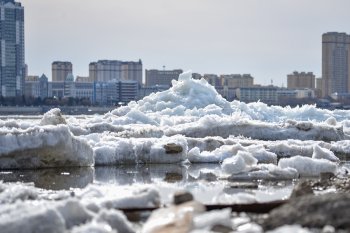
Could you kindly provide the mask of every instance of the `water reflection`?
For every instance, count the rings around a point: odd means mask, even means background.
[[[60,190],[74,188],[85,188],[88,184],[93,182],[94,178],[94,168],[90,167],[86,167],[84,168],[54,168],[44,169],[26,170],[0,171],[0,180],[3,180],[5,182],[33,182],[36,187],[46,189],[56,190]]]
[[[194,196],[196,200],[206,204],[212,204],[220,202],[238,202],[237,195],[249,201],[252,200],[263,201],[276,200],[288,197],[294,185],[292,182],[257,182],[253,181],[245,182],[231,182],[222,178],[220,165],[216,164],[198,164],[187,166],[172,164],[166,165],[162,165],[137,165],[111,166],[80,168],[64,168],[50,169],[30,170],[0,171],[0,180],[7,182],[33,182],[36,187],[54,190],[83,188],[92,183],[97,183],[100,185],[110,185],[119,187],[126,186],[138,187],[142,186],[149,187],[153,187],[159,190],[163,203],[171,203],[174,192],[181,190],[185,190],[191,192]]]
[[[163,181],[171,183],[176,182],[186,181],[187,177],[187,168],[183,166],[175,164],[165,164],[161,165],[151,164],[146,165],[133,165],[101,167],[95,167],[95,181],[99,182],[119,184],[120,185],[130,185],[135,183],[144,184],[149,184],[163,180]]]

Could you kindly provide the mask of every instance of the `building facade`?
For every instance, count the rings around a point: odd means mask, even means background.
[[[24,25],[24,9],[21,4],[12,0],[0,0],[0,65],[0,95],[7,97],[12,97],[24,94],[25,70]]]
[[[215,87],[223,87],[222,78],[215,74],[204,74],[203,77],[208,83]]]
[[[277,92],[280,88],[273,86],[256,86],[254,87],[248,87],[238,88],[237,91],[237,97],[240,101],[245,102],[247,103],[260,101],[267,104],[276,104],[278,103]]]
[[[54,61],[52,64],[52,81],[55,82],[63,82],[65,81],[68,74],[72,74],[73,72],[73,66],[71,62],[63,61]]]
[[[108,82],[94,82],[94,91],[93,103],[99,105],[113,105],[124,104],[129,102],[138,98],[139,83],[136,81],[110,81]]]
[[[44,98],[48,97],[48,78],[43,74],[41,77],[37,76],[27,76],[25,80],[25,88],[24,95],[27,97],[31,97],[44,99]]]
[[[249,74],[242,74],[244,75],[238,74],[232,74],[228,75],[220,75],[222,86],[226,86],[229,88],[234,88],[249,87],[253,87],[254,85],[254,78]]]
[[[174,80],[178,80],[179,75],[184,71],[180,69],[170,70],[162,70],[152,69],[150,70],[146,70],[145,75],[146,73],[146,86],[149,87],[155,86],[158,85],[170,87],[171,86],[171,82],[174,78]]]
[[[308,88],[313,89],[315,88],[315,75],[311,72],[298,72],[296,71],[291,74],[287,75],[287,88],[290,89]]]
[[[350,36],[344,33],[330,32],[322,35],[322,96],[330,96],[334,93],[350,93]]]
[[[121,80],[128,81],[137,81],[142,86],[142,61],[140,60],[136,62],[132,61],[107,60],[106,60],[100,60],[96,62],[91,62],[89,65],[89,76],[90,80],[98,82],[107,82],[115,80],[117,81]]]

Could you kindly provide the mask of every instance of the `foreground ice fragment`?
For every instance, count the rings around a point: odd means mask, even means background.
[[[0,228],[2,233],[29,233],[45,233],[49,232],[56,233],[64,233],[66,228],[65,227],[65,222],[59,212],[53,208],[47,208],[43,205],[32,206],[28,206],[22,203],[17,203],[10,206],[2,206],[0,213]]]
[[[336,174],[337,169],[337,165],[334,163],[328,160],[324,159],[316,159],[305,157],[299,156],[295,156],[291,158],[284,158],[280,160],[278,166],[282,168],[288,168],[288,167],[296,169],[301,176],[318,176],[322,173],[331,173]]]
[[[239,151],[238,151],[237,155],[234,156],[230,158],[225,159],[222,164],[221,166],[224,172],[228,173],[229,174],[236,174],[250,170],[252,166],[257,164],[257,159],[254,158],[249,152]]]
[[[314,147],[314,151],[312,157],[312,158],[319,159],[325,159],[329,160],[333,162],[338,162],[340,161],[338,157],[335,156],[333,152],[325,148],[321,148],[319,145],[315,145]]]
[[[270,231],[267,231],[267,233],[310,233],[312,232],[307,229],[308,228],[304,228],[299,225],[284,225],[286,226],[282,226]]]

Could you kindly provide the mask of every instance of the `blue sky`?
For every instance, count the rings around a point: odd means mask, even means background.
[[[51,77],[51,62],[55,60],[67,60],[72,62],[74,75],[88,75],[88,62],[102,59],[135,60],[141,58],[146,69],[162,69],[163,64],[168,69],[180,68],[203,74],[208,73],[224,74],[249,73],[255,77],[255,83],[270,84],[272,78],[274,85],[286,85],[286,75],[294,71],[314,72],[318,78],[321,73],[321,36],[323,32],[336,31],[350,33],[350,0],[344,0],[48,0],[19,0],[25,8],[26,62],[29,67],[29,74],[38,75],[44,73]]]

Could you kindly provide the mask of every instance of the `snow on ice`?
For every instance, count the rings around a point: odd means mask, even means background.
[[[138,101],[116,109],[102,116],[63,116],[59,109],[52,109],[39,119],[14,119],[0,120],[0,169],[13,169],[59,167],[86,167],[104,165],[145,164],[183,164],[194,166],[199,163],[207,163],[218,164],[217,168],[209,171],[199,170],[195,176],[186,175],[194,179],[239,181],[244,180],[291,180],[304,176],[316,177],[323,173],[332,173],[337,175],[339,171],[340,158],[350,156],[350,111],[340,110],[323,110],[310,105],[293,108],[288,107],[270,106],[260,102],[247,104],[238,101],[228,102],[217,93],[215,89],[204,80],[193,80],[190,72],[182,74],[169,90],[152,94]],[[157,190],[150,188],[123,190],[116,190],[113,185],[105,187],[94,184],[78,190],[73,195],[68,191],[62,191],[53,196],[29,185],[0,183],[0,228],[2,232],[136,232],[124,215],[116,209],[126,207],[158,207],[162,201]],[[206,231],[216,224],[231,225],[229,210],[206,213],[192,210],[188,229],[200,232]],[[224,203],[249,202],[256,201],[256,197],[246,193],[231,195],[223,193],[216,197],[217,202]],[[183,217],[181,213],[167,212],[168,221]],[[261,230],[260,226],[248,223],[240,227],[243,233],[245,228]],[[300,226],[287,226],[275,232],[300,230]],[[154,222],[147,225],[143,232],[149,232],[158,227]]]
[[[249,153],[260,163],[268,163],[277,164],[277,159],[283,157],[292,157],[297,155],[333,161],[336,165],[339,161],[337,154],[346,155],[350,153],[348,148],[349,112],[337,110],[333,111],[318,109],[314,106],[304,106],[295,108],[272,106],[268,106],[260,102],[247,104],[236,101],[228,102],[217,93],[215,89],[204,80],[193,80],[190,72],[182,74],[169,90],[152,94],[137,102],[130,103],[102,116],[76,118],[62,116],[59,109],[53,109],[46,113],[39,121],[17,120],[0,120],[0,168],[24,168],[107,165],[149,163],[180,163],[186,161],[193,163],[224,163],[226,169],[228,165],[224,160],[239,162],[239,153]]]

